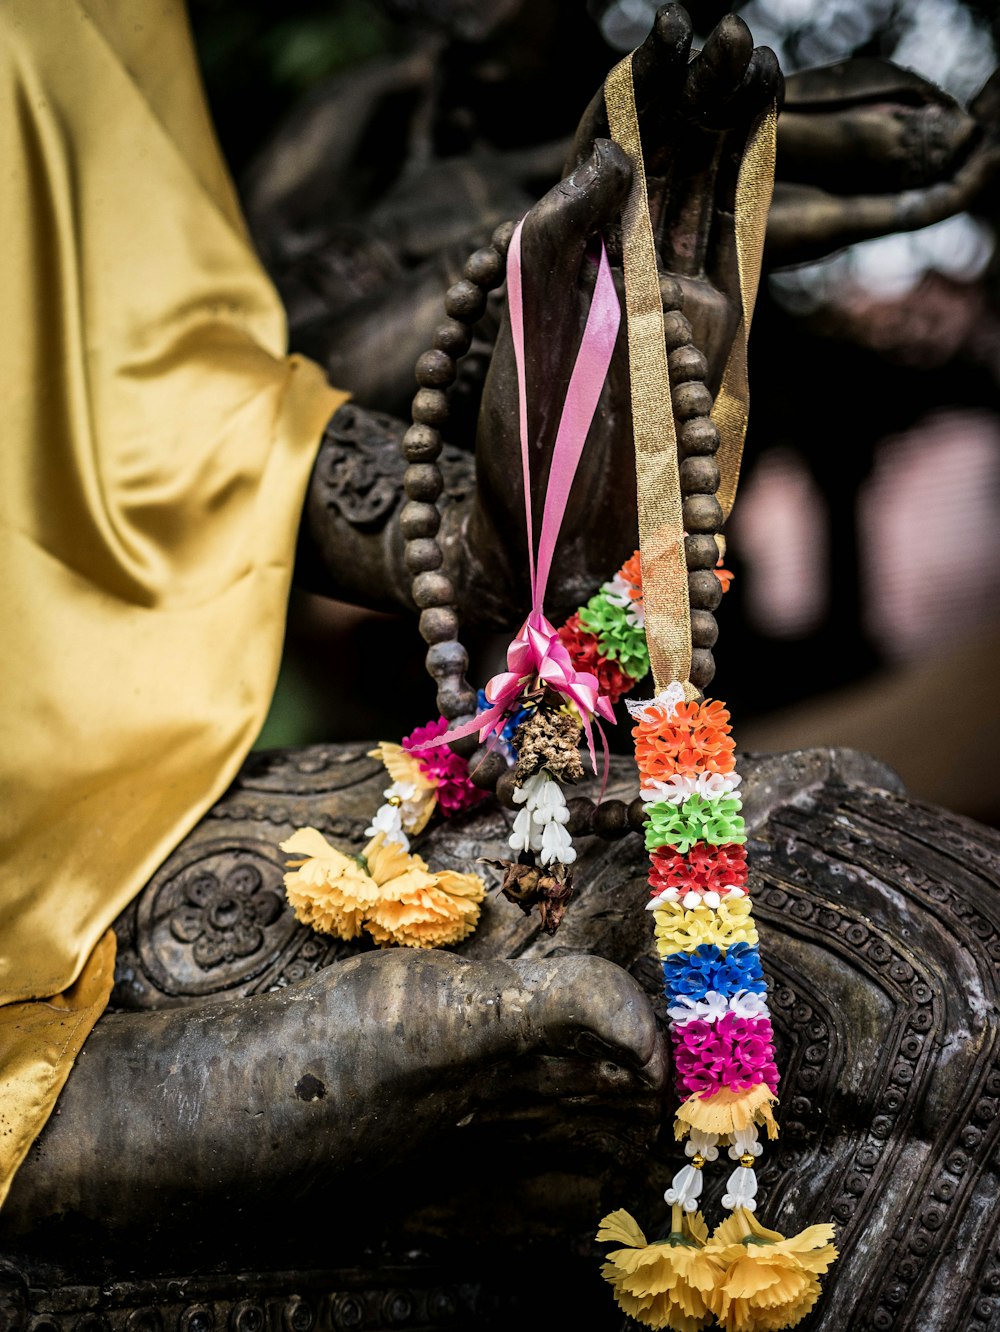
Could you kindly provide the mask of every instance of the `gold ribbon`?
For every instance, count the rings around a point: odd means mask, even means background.
[[[633,165],[632,187],[622,215],[622,247],[637,483],[639,531],[647,643],[656,693],[673,680],[683,682],[688,699],[698,695],[690,683],[691,649],[690,613],[676,433],[669,382],[656,251],[652,230],[630,55],[613,68],[605,82],[605,98],[611,135]],[[735,208],[735,233],[740,291],[740,320],[711,416],[719,431],[720,503],[727,518],[736,493],[748,408],[746,345],[759,277],[765,228],[773,183],[776,115],[773,107],[751,134],[738,175]]]

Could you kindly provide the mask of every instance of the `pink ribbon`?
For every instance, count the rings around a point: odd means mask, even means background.
[[[484,688],[490,708],[439,738],[444,743],[478,731],[480,740],[501,732],[522,701],[548,688],[563,695],[580,712],[595,773],[597,766],[592,720],[598,716],[614,724],[615,716],[609,700],[601,694],[597,676],[575,670],[568,652],[542,610],[555,548],[571,488],[611,361],[621,319],[621,311],[603,241],[593,297],[565,399],[552,454],[536,560],[534,552],[527,411],[521,265],[521,231],[523,222],[518,222],[509,247],[507,269],[508,302],[519,393],[519,424],[532,601],[532,610],[507,650],[507,670],[494,675]],[[598,726],[607,765],[608,744],[598,721]]]

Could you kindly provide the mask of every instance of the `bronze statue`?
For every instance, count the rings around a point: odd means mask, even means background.
[[[640,912],[621,909],[647,892],[638,840],[592,841],[577,874],[578,893],[555,937],[491,894],[479,932],[454,952],[376,951],[332,941],[297,924],[282,897],[280,840],[302,822],[357,850],[385,777],[361,745],[252,755],[233,787],[118,921],[120,960],[113,1010],[100,1021],[0,1216],[8,1326],[160,1328],[330,1328],[543,1326],[561,1315],[608,1327],[622,1321],[599,1277],[592,1231],[624,1187],[652,1232],[669,1170],[669,1073],[655,965]],[[987,829],[907,800],[893,774],[863,755],[812,751],[743,759],[757,912],[763,921],[783,1073],[782,1138],[761,1181],[766,1219],[832,1216],[842,1254],[810,1328],[1000,1328],[1000,1271],[992,1227],[1000,1077],[995,1023],[1000,839]],[[523,160],[504,177],[494,156],[481,168],[492,202],[474,215],[457,200],[447,234],[431,221],[405,284],[377,280],[359,260],[353,299],[315,320],[330,368],[359,395],[336,415],[321,446],[303,521],[301,570],[309,585],[374,606],[411,606],[396,516],[402,497],[397,443],[415,355],[429,344],[453,252],[478,245],[525,197]],[[993,132],[917,78],[875,62],[790,80],[779,124],[779,185],[768,231],[769,263],[798,262],[864,236],[921,224],[966,206],[997,167]],[[758,115],[783,90],[776,63],[730,15],[692,59],[686,13],[667,5],[640,54],[637,78],[665,278],[675,277],[715,388],[733,335],[732,159]],[[445,553],[466,621],[510,628],[526,603],[520,495],[508,483],[515,448],[509,343],[499,303],[477,332],[486,381],[464,385],[479,435],[454,439]],[[549,277],[527,318],[550,335],[538,375],[560,383],[579,312],[577,271],[587,236],[603,228],[615,260],[614,216],[628,183],[628,164],[608,139],[595,101],[566,153],[566,176],[528,213],[525,262]],[[566,524],[567,574],[551,596],[554,615],[583,600],[634,546],[635,491],[610,485],[615,460],[628,452],[629,412],[620,364]],[[456,868],[501,851],[508,817],[493,804],[430,833],[428,857]],[[370,237],[403,234],[407,194],[372,205]],[[635,795],[631,763],[614,760],[608,796]],[[933,148],[915,170],[911,142],[922,134]],[[876,126],[857,155],[856,117]]]

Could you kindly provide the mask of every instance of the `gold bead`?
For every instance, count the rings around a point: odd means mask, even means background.
[[[692,1158],[691,1163],[694,1168],[701,1169],[705,1163],[705,1158],[700,1153],[696,1153]]]
[[[740,1158],[740,1165],[748,1168],[754,1165],[755,1157],[750,1153],[745,1153]]]
[[[400,808],[403,802],[401,797],[398,794],[394,794],[389,797],[387,802],[391,807]]]

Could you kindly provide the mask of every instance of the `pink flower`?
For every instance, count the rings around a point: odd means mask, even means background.
[[[469,808],[486,798],[488,792],[472,783],[469,778],[467,761],[454,753],[446,743],[426,749],[417,749],[422,745],[441,736],[447,731],[449,724],[443,716],[437,720],[417,728],[401,741],[404,750],[413,751],[423,773],[435,786],[439,805],[443,814],[449,816]]]
[[[709,1096],[723,1089],[743,1091],[764,1082],[772,1092],[777,1090],[778,1074],[774,1061],[773,1032],[768,1018],[742,1018],[730,1012],[713,1024],[697,1020],[677,1026],[671,1031],[679,1087],[683,1095]]]

